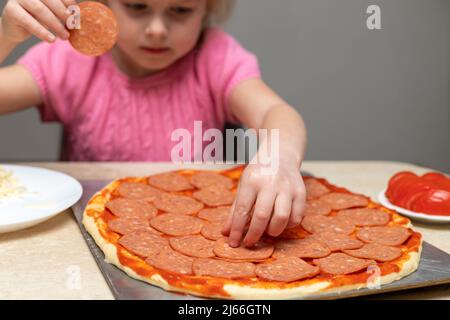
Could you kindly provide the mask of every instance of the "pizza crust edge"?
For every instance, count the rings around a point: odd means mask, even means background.
[[[120,180],[115,180],[94,195],[88,203],[83,214],[82,223],[105,255],[105,261],[116,266],[132,278],[154,285],[168,291],[177,292],[199,296],[203,295],[198,292],[171,286],[164,278],[157,274],[150,277],[144,277],[138,274],[132,269],[122,264],[119,259],[116,246],[110,243],[103,238],[98,229],[95,219],[87,214],[87,210],[103,211],[105,203],[109,200],[110,193],[116,186]],[[367,283],[358,283],[350,285],[327,288],[333,283],[329,281],[321,281],[313,284],[284,289],[266,289],[230,284],[225,284],[223,288],[229,295],[229,297],[225,297],[221,295],[206,295],[203,297],[213,298],[265,300],[286,299],[294,299],[307,298],[312,295],[326,293],[336,293],[358,289],[367,288]],[[420,260],[423,238],[421,240],[418,252],[409,252],[408,259],[404,261],[399,272],[392,273],[380,277],[379,285],[384,285],[401,279],[417,270]],[[99,195],[102,203],[91,203],[92,199],[98,199]],[[108,195],[104,197],[100,195],[107,189]],[[407,227],[413,227],[410,223]]]

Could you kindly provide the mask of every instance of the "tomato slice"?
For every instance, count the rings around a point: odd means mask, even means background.
[[[428,173],[422,176],[422,179],[436,183],[441,189],[445,190],[450,191],[450,178],[449,178],[444,175],[440,173],[434,172],[430,172],[432,173]]]
[[[437,215],[450,215],[450,192],[443,190],[429,190],[416,198],[410,205],[412,211],[419,212]]]
[[[412,211],[416,211],[413,209],[413,205],[417,199],[422,197],[425,195],[423,194],[428,194],[429,190],[423,190],[418,192],[417,192],[413,195],[409,196],[409,198],[405,200],[402,206],[401,207],[405,208]]]
[[[399,183],[400,184],[404,180],[417,178],[419,177],[415,174],[409,171],[404,171],[396,174],[390,179],[388,183],[388,187],[386,191],[386,196],[390,199],[394,198],[394,193]]]
[[[391,177],[388,183],[388,188],[394,185],[401,180],[406,177],[418,177],[417,175],[412,172],[408,171],[404,171],[400,172]]]
[[[396,195],[394,198],[395,204],[408,209],[407,204],[413,196],[419,193],[433,189],[437,189],[436,188],[433,183],[429,181],[424,181],[419,179],[409,184],[402,184],[403,187],[397,191]]]
[[[399,194],[400,194],[406,190],[411,186],[419,182],[420,178],[416,176],[406,176],[401,179],[402,180],[397,180],[394,185],[389,189],[391,189],[389,195],[387,195],[389,199],[390,200],[394,203],[398,201],[399,199]]]
[[[440,181],[449,179],[444,174],[436,172],[430,172],[421,176],[421,178],[425,180],[436,181]]]

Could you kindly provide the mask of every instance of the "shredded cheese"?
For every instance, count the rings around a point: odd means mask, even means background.
[[[0,200],[12,197],[16,197],[20,196],[24,194],[26,190],[26,188],[20,184],[18,180],[13,176],[13,172],[5,169],[0,166]]]

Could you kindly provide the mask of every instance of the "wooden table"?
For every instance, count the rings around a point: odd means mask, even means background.
[[[0,234],[0,299],[114,299],[83,238],[70,209],[43,223],[31,228],[7,234]],[[376,200],[378,192],[385,187],[390,176],[399,171],[408,170],[421,174],[429,169],[404,163],[390,162],[305,162],[302,169],[321,177],[325,177],[332,183],[369,196]],[[182,168],[168,163],[18,163],[21,164],[52,169],[67,173],[79,180],[103,180],[119,178],[125,176],[141,176],[163,171]],[[415,222],[413,226],[423,234],[426,241],[450,254],[450,225],[431,225]],[[377,299],[450,299],[450,285],[374,296]],[[191,165],[187,167],[208,169],[212,168],[221,169],[226,166]]]

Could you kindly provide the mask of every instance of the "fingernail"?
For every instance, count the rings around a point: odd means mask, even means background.
[[[56,38],[55,35],[51,34],[50,33],[47,37],[48,41],[53,42],[57,39]]]
[[[233,248],[238,246],[238,245],[237,241],[234,240],[230,242],[230,246],[233,247]]]

